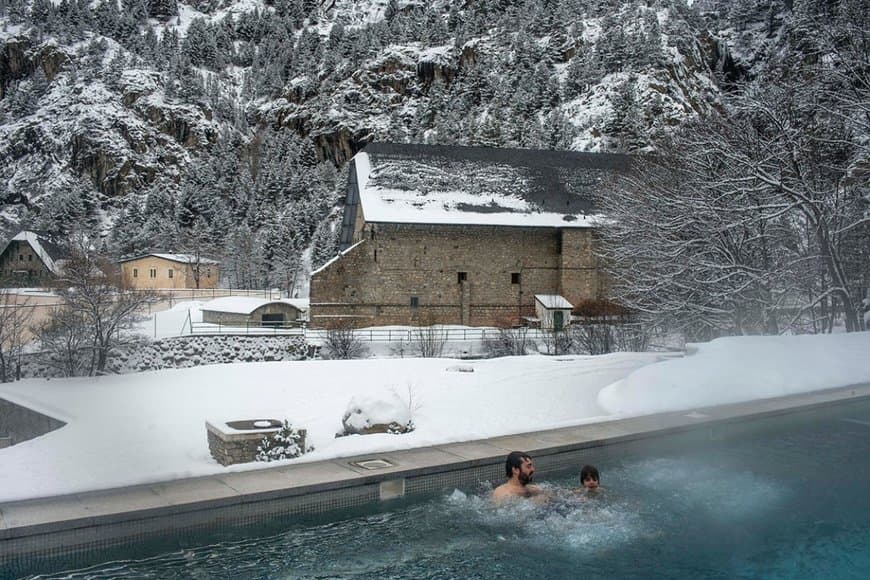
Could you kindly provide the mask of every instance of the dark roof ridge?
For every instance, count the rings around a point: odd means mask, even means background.
[[[579,166],[604,169],[614,169],[627,168],[633,156],[616,153],[599,153],[558,150],[503,148],[476,146],[409,144],[386,142],[373,142],[365,146],[361,151],[372,154],[395,155],[405,157],[440,157],[468,161],[483,161],[525,166],[575,167]]]

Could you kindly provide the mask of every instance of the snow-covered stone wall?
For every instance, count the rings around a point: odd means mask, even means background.
[[[188,336],[163,339],[125,350],[113,350],[107,368],[111,372],[120,374],[172,368],[184,368],[212,364],[227,364],[241,362],[283,361],[307,359],[307,349],[304,337],[294,336],[247,337],[243,336]],[[23,361],[21,377],[54,377],[61,376],[57,369],[44,363],[39,355],[35,354]]]

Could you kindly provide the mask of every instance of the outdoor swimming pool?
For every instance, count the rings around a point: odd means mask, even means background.
[[[496,578],[500,577],[567,578],[606,576],[624,578],[870,578],[870,403],[864,400],[819,411],[653,440],[644,446],[608,447],[590,451],[589,459],[601,468],[605,496],[588,502],[561,496],[545,507],[522,505],[496,509],[475,489],[443,493],[426,502],[385,504],[381,509],[305,521],[304,525],[264,528],[264,538],[220,542],[140,560],[118,560],[79,571],[68,571],[39,578]],[[557,493],[575,485],[576,473],[549,481]]]

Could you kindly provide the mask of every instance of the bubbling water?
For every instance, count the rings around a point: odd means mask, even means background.
[[[479,527],[487,530],[500,541],[549,548],[560,548],[591,552],[611,550],[642,536],[652,535],[656,531],[642,520],[636,508],[629,502],[612,500],[607,493],[590,496],[557,486],[543,486],[550,500],[540,504],[526,500],[514,501],[495,507],[486,495],[468,495],[456,489],[445,501],[448,514],[454,517],[463,517]]]

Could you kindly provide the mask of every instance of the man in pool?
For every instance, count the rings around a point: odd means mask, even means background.
[[[505,466],[507,481],[493,490],[492,499],[494,503],[499,504],[514,498],[533,498],[537,501],[546,500],[546,495],[540,487],[530,484],[535,471],[531,457],[524,452],[512,451],[506,458]]]

